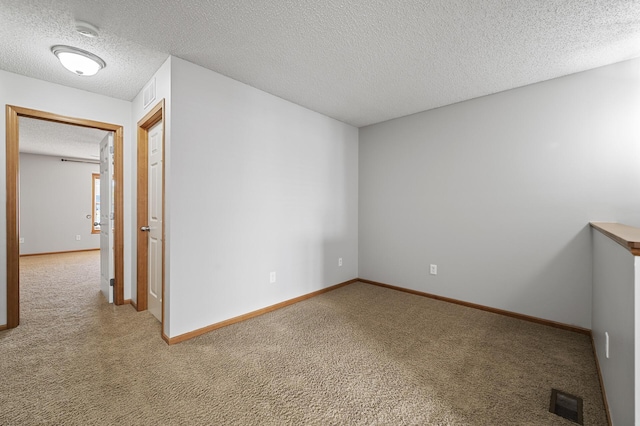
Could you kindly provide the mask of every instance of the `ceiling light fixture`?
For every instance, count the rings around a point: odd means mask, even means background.
[[[106,66],[106,63],[99,57],[87,51],[69,46],[57,45],[51,48],[52,53],[57,57],[65,68],[74,73],[81,76],[90,76],[95,75],[98,71]]]

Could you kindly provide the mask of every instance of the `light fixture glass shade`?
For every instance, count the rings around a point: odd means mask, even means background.
[[[74,47],[57,45],[59,46],[53,46],[51,50],[58,58],[63,66],[70,71],[81,76],[90,76],[95,75],[98,71],[106,66],[105,62],[97,56],[91,53]]]

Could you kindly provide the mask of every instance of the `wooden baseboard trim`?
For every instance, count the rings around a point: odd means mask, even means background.
[[[123,301],[123,305],[130,304],[132,304],[132,300],[130,299],[126,299],[124,300]]]
[[[404,292],[429,298],[456,304],[463,306],[485,311],[502,315],[526,321],[574,332],[590,336],[591,330],[584,328],[531,316],[495,308],[436,295],[377,282],[365,279],[358,279],[359,282],[365,283]]]
[[[274,311],[319,295],[345,286],[357,282],[359,279],[353,279],[348,281],[338,284],[310,293],[291,299],[242,315],[217,323],[183,334],[173,337],[169,337],[162,333],[162,338],[170,345],[176,344],[193,338],[217,329],[237,323]]]
[[[33,256],[50,255],[61,254],[74,253],[85,252],[96,251],[100,251],[99,247],[98,249],[94,248],[94,249],[71,250],[70,251],[50,252],[40,253],[20,254],[20,257],[28,257]]]
[[[0,331],[3,331],[8,329],[8,325],[6,324],[2,325],[0,325]]]
[[[130,299],[126,300],[124,300],[126,301],[124,302],[130,304],[137,312],[137,303],[134,301]]]
[[[604,406],[607,418],[608,426],[612,426],[612,424],[609,407],[604,384],[598,356],[596,349],[594,338],[592,333],[590,333],[591,342],[595,360],[597,372],[601,390],[603,401]]]

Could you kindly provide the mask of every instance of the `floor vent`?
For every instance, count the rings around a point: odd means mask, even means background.
[[[551,396],[550,407],[549,411],[557,415],[581,425],[583,425],[583,403],[582,398],[560,391],[556,389],[552,389]]]

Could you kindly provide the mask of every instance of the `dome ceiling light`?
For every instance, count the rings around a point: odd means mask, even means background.
[[[106,63],[99,57],[89,52],[74,47],[62,45],[56,45],[51,48],[52,53],[57,57],[65,68],[77,75],[84,76],[90,76],[95,75],[98,71],[106,66]]]

